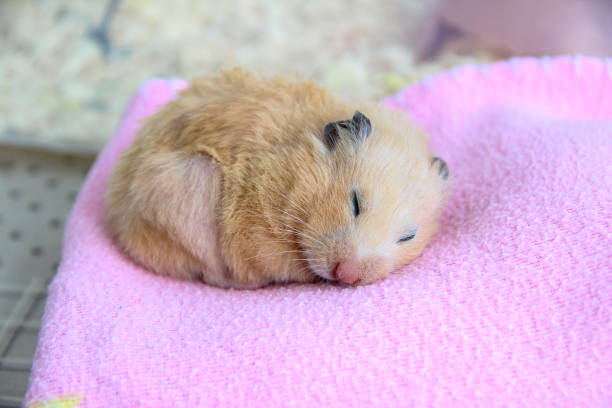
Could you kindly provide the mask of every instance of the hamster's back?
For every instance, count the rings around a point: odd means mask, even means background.
[[[179,98],[164,108],[170,120],[166,124],[169,132],[154,132],[160,138],[159,143],[168,144],[175,148],[187,148],[210,155],[222,164],[230,163],[242,154],[252,155],[259,150],[269,151],[285,143],[300,143],[304,134],[319,134],[326,123],[351,112],[337,97],[312,81],[292,81],[279,76],[261,78],[239,68],[223,72],[216,76],[208,76],[195,79]]]

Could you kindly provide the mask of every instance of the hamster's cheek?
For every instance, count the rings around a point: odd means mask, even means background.
[[[385,278],[386,278],[387,275],[382,276],[376,275],[365,275],[355,284],[360,286],[365,285],[369,285],[379,281]]]
[[[374,283],[383,279],[387,277],[391,273],[391,269],[383,268],[377,268],[376,270],[368,271],[362,275],[357,283],[359,285],[368,285]]]

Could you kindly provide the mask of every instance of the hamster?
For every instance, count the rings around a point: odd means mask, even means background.
[[[448,165],[429,151],[427,136],[407,119],[406,114],[381,107],[347,103],[313,82],[274,77],[262,77],[238,68],[193,80],[188,88],[144,122],[132,145],[123,152],[111,174],[107,190],[105,216],[110,234],[133,261],[160,275],[198,280],[221,287],[257,288],[271,283],[333,281],[348,285],[370,284],[418,257],[435,233],[449,182]]]

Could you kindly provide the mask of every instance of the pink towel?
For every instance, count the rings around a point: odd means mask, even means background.
[[[435,76],[385,102],[391,106],[407,110],[431,133],[433,149],[448,162],[455,182],[438,237],[418,260],[385,280],[366,287],[343,288],[326,284],[277,286],[253,291],[228,290],[154,276],[129,262],[109,241],[102,219],[104,185],[120,151],[130,143],[140,120],[172,97],[183,81],[148,81],[133,100],[115,136],[95,163],[77,200],[66,229],[62,263],[50,289],[27,396],[29,407],[53,403],[84,407],[187,407],[210,406],[258,407],[367,406],[567,406],[612,407],[612,61],[584,58],[561,58],[549,60],[521,59],[485,66],[470,66]]]

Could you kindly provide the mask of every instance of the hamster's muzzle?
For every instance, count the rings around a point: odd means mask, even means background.
[[[362,269],[358,263],[350,261],[343,261],[335,264],[331,274],[335,279],[343,283],[350,284],[350,285],[355,284],[360,280],[361,274]]]
[[[338,258],[332,265],[329,275],[331,278],[348,285],[359,285],[371,283],[385,276],[390,272],[389,267],[390,267],[384,259],[378,256],[370,256],[365,258],[345,257]]]

